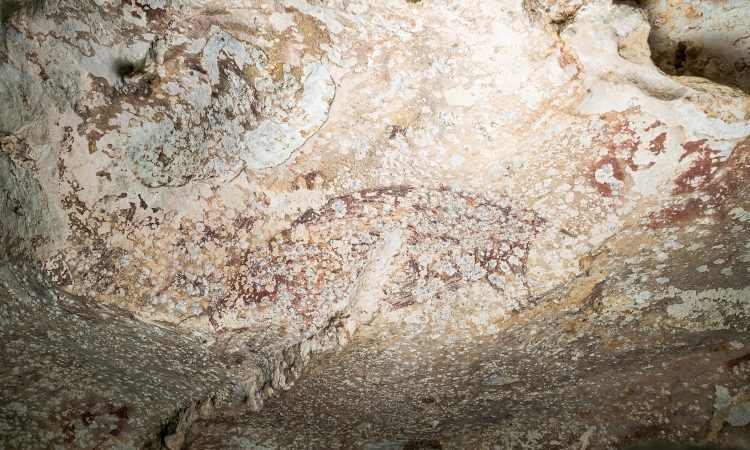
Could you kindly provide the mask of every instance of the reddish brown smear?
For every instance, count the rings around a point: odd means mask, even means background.
[[[86,410],[80,414],[80,418],[84,426],[89,426],[95,420],[95,416],[90,410]]]
[[[680,162],[686,157],[693,153],[699,152],[704,150],[704,144],[708,141],[705,139],[695,141],[690,141],[682,144],[683,149],[685,149],[685,153],[680,157]],[[705,149],[710,150],[710,148],[706,146]]]
[[[676,186],[671,194],[679,194],[691,192],[706,185],[712,179],[712,169],[714,165],[712,158],[714,150],[705,144],[706,139],[697,141],[693,141],[682,144],[682,147],[687,151],[681,156],[680,161],[689,155],[698,152],[703,153],[700,157],[694,161],[690,168],[675,179]],[[700,182],[694,185],[693,181],[697,178],[701,178]]]
[[[642,142],[637,138],[636,131],[632,128],[631,123],[626,116],[621,113],[613,114],[607,113],[600,116],[601,119],[608,122],[606,135],[609,139],[604,144],[608,149],[608,156],[616,158],[624,158],[625,163],[634,171],[640,170],[633,160],[634,156]],[[614,142],[613,137],[626,135],[628,138],[620,142]],[[630,108],[623,113],[628,114],[638,112],[640,108]]]
[[[117,424],[115,429],[110,432],[110,434],[116,436],[120,434],[125,427],[128,421],[130,413],[130,409],[124,405],[116,409],[110,408],[109,411],[110,414],[116,416],[118,419]]]
[[[664,132],[657,136],[657,137],[650,141],[649,146],[649,150],[657,155],[663,153],[665,149],[665,140],[668,133]]]
[[[152,21],[162,17],[164,14],[164,9],[152,9],[149,5],[141,3],[136,0],[133,4],[138,7],[144,11],[146,15],[147,21]]]
[[[683,203],[678,205],[674,205],[664,209],[657,214],[653,215],[650,226],[655,229],[667,226],[673,226],[677,223],[696,216],[705,209],[705,204],[700,198],[690,198]]]
[[[598,168],[608,163],[613,166],[613,176],[623,182],[625,178],[624,167],[628,167],[633,171],[643,170],[654,166],[653,162],[644,167],[635,163],[634,158],[635,154],[643,144],[637,136],[632,124],[627,118],[627,114],[638,113],[640,108],[631,108],[621,113],[607,113],[600,116],[601,120],[607,122],[604,135],[598,139],[597,143],[606,147],[608,151],[606,157],[598,161],[593,168],[594,172]],[[657,155],[665,151],[666,131],[649,142],[649,150]],[[597,183],[594,178],[593,184],[602,195],[611,196],[613,192],[610,185]],[[658,119],[645,130],[647,131],[663,125]],[[615,136],[624,137],[623,141],[617,142],[613,141]]]
[[[389,133],[389,139],[395,139],[397,135],[405,136],[406,132],[406,131],[405,127],[397,125],[390,125],[386,128]]]
[[[64,441],[65,442],[70,444],[74,442],[75,440],[75,426],[72,424],[68,424],[63,427]]]
[[[749,352],[744,355],[727,361],[726,364],[727,367],[730,368],[737,366],[746,362],[750,362],[750,352]]]
[[[724,168],[712,175],[711,180],[707,180],[698,187],[708,195],[705,201],[698,198],[690,198],[678,205],[671,206],[649,216],[650,220],[649,227],[654,228],[660,228],[666,226],[671,226],[680,221],[698,216],[705,210],[710,207],[717,209],[718,218],[722,219],[726,217],[727,211],[722,199],[739,191],[746,187],[746,181],[750,175],[750,138],[738,144]],[[700,148],[701,140],[683,145],[690,152],[694,152]],[[695,189],[690,185],[690,190]]]
[[[607,183],[600,183],[596,180],[596,176],[595,174],[596,170],[608,164],[612,166],[613,170],[613,177],[620,181],[623,181],[625,177],[624,171],[621,167],[619,162],[616,157],[610,154],[601,159],[591,170],[591,178],[593,186],[596,188],[601,195],[608,196],[612,196],[612,187]]]
[[[672,192],[672,194],[680,194],[694,191],[698,188],[703,187],[711,179],[711,170],[713,166],[711,159],[705,157],[695,161],[690,168],[675,179],[676,188]],[[696,184],[693,183],[696,178],[701,178],[700,182]]]

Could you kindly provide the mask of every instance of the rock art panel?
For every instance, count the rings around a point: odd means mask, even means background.
[[[747,52],[747,2],[675,0],[534,0],[466,2],[451,0],[102,1],[53,0],[0,4],[0,283],[1,332],[8,343],[0,367],[0,435],[15,448],[33,441],[61,447],[248,448],[420,448],[611,448],[658,438],[746,446],[748,346],[750,101],[743,61]]]
[[[544,218],[506,198],[448,189],[425,190],[407,185],[362,191],[331,200],[318,210],[308,209],[277,237],[248,251],[236,271],[229,295],[210,308],[210,322],[218,328],[243,328],[262,323],[275,323],[280,316],[292,314],[291,322],[306,327],[313,323],[320,329],[332,315],[342,312],[357,314],[357,308],[370,309],[365,316],[371,317],[381,299],[387,308],[396,309],[433,301],[440,292],[457,290],[467,284],[481,280],[489,284],[504,301],[496,306],[510,313],[532,305],[540,291],[532,285],[534,276],[529,273],[529,254],[543,239],[537,236],[549,231],[547,238],[562,240],[567,237],[564,230],[553,230]],[[370,283],[374,283],[374,298],[367,298],[362,285],[371,272],[380,272]]]

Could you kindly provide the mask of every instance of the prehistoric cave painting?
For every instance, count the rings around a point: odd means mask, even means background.
[[[674,200],[657,213],[650,214],[647,219],[648,226],[652,228],[673,227],[677,224],[699,216],[708,210],[714,210],[718,219],[723,220],[731,216],[732,205],[726,200],[734,196],[742,198],[740,194],[746,185],[745,181],[750,174],[750,138],[746,138],[736,146],[731,155],[725,162],[719,163],[714,156],[714,151],[702,141],[689,142],[681,146],[685,151],[681,157],[683,160],[692,154],[697,156],[691,164],[690,168],[675,178]]]
[[[376,255],[383,255],[382,246],[392,245],[387,257],[377,261],[377,266],[388,265],[390,269],[381,276],[382,298],[392,309],[436,299],[441,292],[483,279],[507,300],[507,309],[513,310],[532,300],[527,277],[530,246],[536,235],[549,224],[532,211],[513,204],[508,198],[484,194],[480,195],[446,188],[436,189],[396,186],[386,188],[366,190],[335,198],[318,210],[308,210],[276,238],[247,252],[235,275],[231,294],[211,308],[210,320],[217,328],[245,326],[281,310],[292,311],[306,324],[323,323],[331,314],[357,301],[363,278],[368,271],[383,270],[370,263]]]
[[[53,443],[67,447],[78,445],[85,447],[100,448],[106,441],[110,441],[120,435],[127,426],[132,414],[131,408],[127,405],[117,405],[107,402],[86,401],[79,405],[65,409],[56,417]]]
[[[632,107],[620,112],[613,111],[598,116],[604,125],[602,130],[593,141],[597,147],[604,150],[588,169],[590,176],[591,183],[601,195],[615,197],[622,196],[626,185],[632,182],[629,178],[629,174],[639,171],[651,169],[656,163],[654,158],[666,152],[666,145],[667,133],[664,124],[657,119],[648,126],[632,122],[632,118],[642,113],[641,107]],[[637,156],[639,151],[651,154],[650,161],[646,163],[639,163]]]
[[[693,155],[693,160],[688,170],[679,175],[675,180],[675,188],[672,194],[681,194],[693,191],[698,188],[706,185],[712,178],[722,160],[720,152],[713,149],[706,143],[706,139],[687,142],[682,145],[684,152],[679,161],[681,161]]]

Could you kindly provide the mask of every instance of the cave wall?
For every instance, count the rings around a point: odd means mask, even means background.
[[[0,19],[0,252],[5,270],[4,333],[24,349],[5,352],[3,434],[12,445],[125,446],[248,448],[268,442],[280,448],[410,445],[607,448],[655,438],[748,445],[746,414],[750,260],[747,193],[750,104],[747,94],[748,7],[739,1],[488,1],[475,4],[447,0],[216,2],[51,0],[41,3],[3,3]],[[443,399],[420,380],[427,375],[446,391]],[[143,363],[123,373],[123,364],[137,354]],[[78,372],[44,371],[72,363]],[[688,386],[675,387],[689,366]],[[548,411],[549,425],[539,423],[539,410]],[[17,280],[38,277],[34,289]]]

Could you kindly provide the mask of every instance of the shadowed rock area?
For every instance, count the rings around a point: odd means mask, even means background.
[[[468,2],[448,0],[236,0],[0,1],[0,387],[0,449],[527,449],[750,448],[750,62],[750,4],[740,0],[528,0]]]

